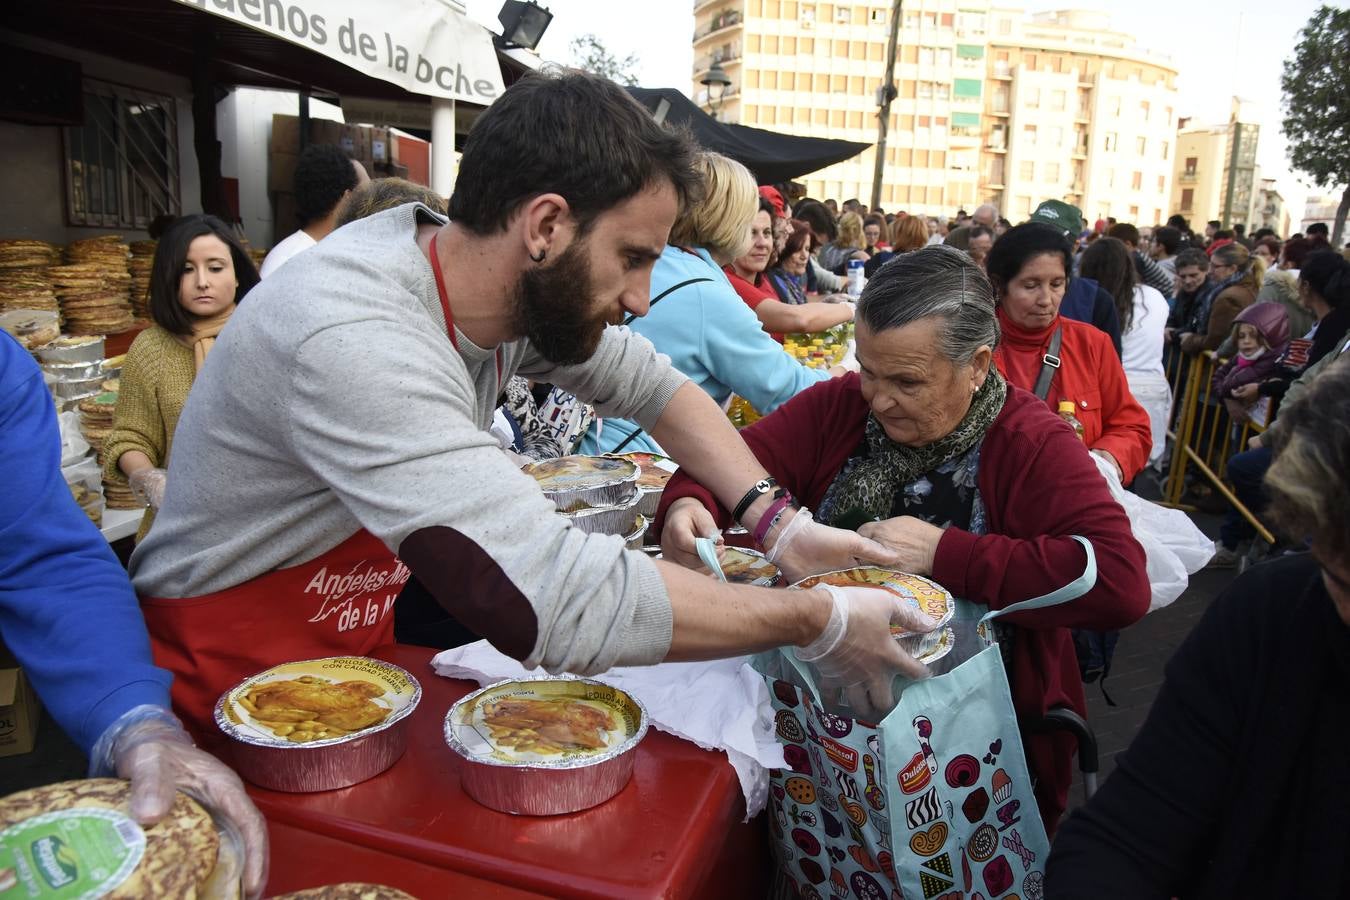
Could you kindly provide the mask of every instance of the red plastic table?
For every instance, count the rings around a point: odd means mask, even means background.
[[[477,900],[543,900],[544,895],[476,878],[472,876],[403,859],[391,854],[348,843],[276,822],[269,822],[271,858],[266,896],[345,882],[365,882],[395,887],[423,900],[451,897],[473,898]]]
[[[270,822],[428,866],[556,897],[758,897],[764,895],[771,867],[763,822],[742,823],[744,804],[737,777],[724,756],[652,729],[637,750],[633,780],[616,796],[602,805],[577,813],[551,817],[512,816],[483,807],[461,792],[457,757],[444,743],[442,724],[450,705],[478,685],[437,676],[430,666],[433,650],[391,644],[371,654],[412,671],[423,687],[423,699],[408,723],[408,748],[403,758],[384,774],[352,787],[313,794],[288,794],[249,786],[250,794]]]

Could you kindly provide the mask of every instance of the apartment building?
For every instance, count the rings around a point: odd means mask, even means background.
[[[1249,232],[1263,224],[1260,208],[1260,176],[1256,161],[1260,129],[1255,108],[1252,104],[1235,97],[1231,102],[1229,123],[1218,125],[1204,125],[1185,122],[1179,130],[1173,205],[1174,209],[1191,220],[1194,228],[1212,220],[1219,220],[1225,228],[1238,224],[1249,226]]]
[[[1101,15],[1072,11],[1029,16],[1017,10],[993,8],[984,0],[912,0],[903,6],[881,201],[884,208],[941,216],[991,200],[1016,222],[1046,198],[1068,199],[1091,216],[1109,216],[1151,224],[1170,198],[1175,117],[1175,71],[1164,59],[1137,48],[1131,38],[1110,31]],[[708,96],[701,82],[716,61],[733,82],[718,108],[722,120],[798,134],[876,143],[878,96],[884,73],[890,3],[826,3],[785,0],[695,0],[693,97],[707,108]],[[871,147],[858,156],[801,179],[813,197],[870,198],[876,151]]]

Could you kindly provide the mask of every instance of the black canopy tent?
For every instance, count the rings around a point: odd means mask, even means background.
[[[647,108],[667,122],[687,126],[703,147],[737,160],[747,167],[761,184],[780,183],[818,170],[831,164],[851,158],[870,145],[866,143],[790,135],[746,126],[720,124],[677,90],[670,88],[650,88],[628,87],[630,94]]]

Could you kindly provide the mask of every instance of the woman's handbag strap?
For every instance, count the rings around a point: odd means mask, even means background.
[[[1056,328],[1042,361],[1042,366],[1037,378],[1034,388],[1035,395],[1043,401],[1047,398],[1055,372],[1061,367],[1060,351],[1062,343],[1062,325]]]

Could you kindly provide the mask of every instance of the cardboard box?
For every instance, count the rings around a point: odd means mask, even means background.
[[[391,151],[390,142],[391,136],[388,128],[373,128],[371,134],[371,156],[373,161],[377,166],[389,163],[391,159],[390,155]]]
[[[325,119],[311,119],[310,126],[310,142],[317,144],[329,144],[341,146],[341,138],[346,127],[341,123]]]
[[[269,148],[272,152],[299,153],[299,117],[280,114],[274,114],[272,121],[272,129]]]
[[[40,719],[40,706],[37,696],[22,669],[15,667],[0,669],[0,757],[26,754],[33,750]]]
[[[282,192],[289,193],[294,191],[295,175],[299,157],[297,153],[273,152],[270,157],[269,166],[268,189],[273,192]]]
[[[296,204],[294,195],[290,193],[275,193],[274,198],[275,209],[273,224],[273,246],[298,229],[300,225],[298,221]]]

